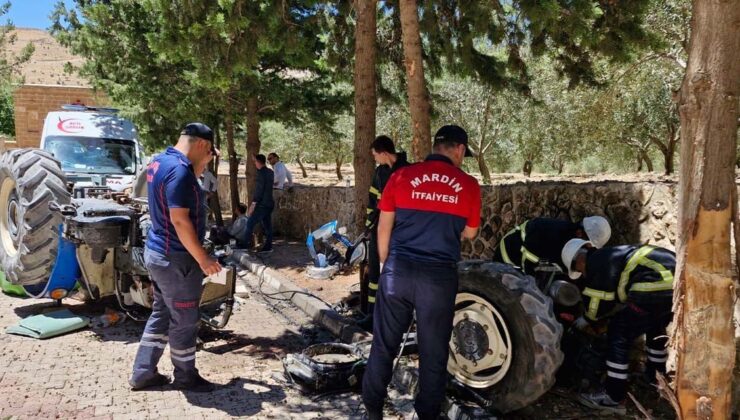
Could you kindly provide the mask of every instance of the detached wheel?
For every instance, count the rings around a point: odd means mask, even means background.
[[[49,211],[49,202],[55,201],[61,205],[70,203],[70,195],[66,188],[66,178],[58,163],[49,153],[36,149],[19,149],[7,152],[0,157],[0,261],[8,281],[13,284],[25,286],[37,285],[47,281],[56,258],[58,243],[58,226],[63,220],[61,213]]]
[[[520,409],[532,403],[549,390],[554,383],[556,371],[563,362],[563,354],[560,349],[560,342],[563,332],[562,326],[555,319],[552,300],[537,288],[533,278],[525,275],[508,265],[492,262],[469,261],[459,264],[459,283],[448,364],[449,373],[489,403],[491,408],[501,414]]]

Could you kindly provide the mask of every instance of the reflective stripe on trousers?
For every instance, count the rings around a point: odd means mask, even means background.
[[[131,380],[132,384],[140,384],[150,379],[158,373],[157,365],[168,342],[174,369],[175,381],[187,381],[198,373],[195,364],[196,343],[199,317],[199,304],[202,285],[203,274],[195,261],[189,255],[167,256],[145,249],[145,263],[151,277],[154,297],[152,311],[144,330],[136,356]]]

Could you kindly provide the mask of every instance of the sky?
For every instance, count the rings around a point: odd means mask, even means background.
[[[10,0],[11,6],[8,13],[0,18],[0,22],[5,23],[9,18],[16,27],[43,29],[46,30],[51,26],[51,22],[49,16],[52,12],[58,0]],[[74,5],[72,0],[63,0],[69,9]]]

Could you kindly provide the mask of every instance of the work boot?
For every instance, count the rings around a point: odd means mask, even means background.
[[[141,383],[136,384],[129,380],[129,382],[132,391],[137,391],[142,390],[148,388],[159,386],[163,386],[169,384],[171,380],[169,376],[158,373],[156,373],[155,376],[148,380]]]
[[[583,393],[579,395],[578,399],[580,403],[588,407],[605,412],[608,412],[622,415],[626,415],[626,408],[623,402],[617,402],[612,399],[605,390],[592,393]]]
[[[219,385],[211,382],[205,379],[198,374],[194,377],[186,381],[179,381],[175,380],[172,384],[174,389],[192,392],[200,393],[207,392],[211,392],[215,390]]]
[[[374,410],[366,409],[361,418],[363,420],[382,420],[383,418],[383,414],[381,409],[380,411]]]

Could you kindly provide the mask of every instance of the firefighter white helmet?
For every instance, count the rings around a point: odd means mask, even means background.
[[[574,280],[579,278],[583,273],[576,271],[572,269],[572,264],[573,260],[582,248],[588,245],[592,245],[590,242],[579,238],[575,238],[568,241],[563,248],[561,252],[561,256],[563,264],[567,268],[569,277]]]
[[[611,229],[608,221],[603,216],[590,216],[584,218],[582,222],[583,228],[589,240],[595,248],[601,248],[609,241],[611,234]]]

